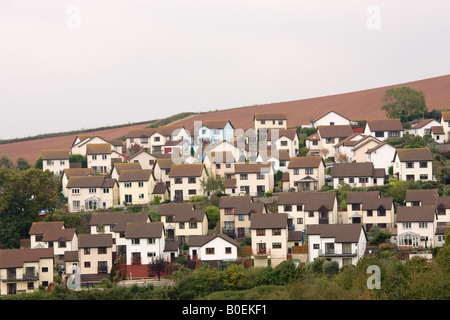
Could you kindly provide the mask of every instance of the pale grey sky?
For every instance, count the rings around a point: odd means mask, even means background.
[[[206,0],[202,1],[180,0],[70,0],[1,0],[0,8],[0,139],[4,139],[157,119],[185,111],[204,111],[310,98],[367,89],[450,74],[450,2],[446,0],[421,1],[411,0],[355,1],[321,0],[296,1],[280,0]]]

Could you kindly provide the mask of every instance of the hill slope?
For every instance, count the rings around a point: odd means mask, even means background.
[[[206,114],[197,115],[177,122],[183,124],[190,131],[192,130],[194,121],[200,121],[208,119],[229,119],[236,128],[240,128],[245,130],[253,127],[253,117],[254,113],[285,112],[288,116],[288,127],[292,127],[309,124],[310,120],[330,110],[333,110],[352,120],[382,119],[386,119],[385,112],[380,108],[383,104],[382,99],[387,89],[395,87],[408,86],[423,91],[425,94],[427,106],[429,110],[436,109],[440,110],[450,108],[450,75],[449,75],[400,84],[348,93],[308,99],[259,105],[240,108],[224,110]]]
[[[384,111],[380,109],[383,104],[382,99],[386,90],[393,87],[408,86],[424,92],[426,97],[426,102],[429,110],[450,108],[450,75],[446,75],[417,81],[348,93],[315,98],[253,106],[224,110],[215,112],[198,114],[176,122],[184,125],[192,133],[194,121],[200,121],[208,119],[229,119],[233,124],[235,128],[247,129],[253,127],[253,114],[259,112],[285,112],[288,116],[288,127],[309,124],[310,120],[330,110],[336,111],[353,120],[382,119],[386,118]],[[55,138],[50,138],[0,145],[0,156],[6,154],[15,162],[19,157],[23,157],[33,164],[40,155],[43,149],[51,149],[70,148],[76,135],[69,135]],[[141,128],[147,125],[138,125],[111,129],[107,129],[92,133],[102,135],[107,139],[113,139],[125,135],[131,128]]]

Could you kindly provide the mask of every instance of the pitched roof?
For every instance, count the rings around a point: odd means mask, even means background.
[[[41,259],[54,259],[54,252],[53,248],[36,248],[34,249],[14,249],[0,250],[0,269],[11,268],[18,268],[23,267],[25,262],[37,262]]]
[[[423,205],[434,205],[438,202],[437,201],[438,196],[439,198],[438,189],[408,189],[410,190],[406,190],[406,194],[405,199],[406,202],[420,201]]]
[[[325,116],[332,112],[350,121],[350,119],[337,112],[333,110],[330,110],[328,111],[324,113],[323,113],[315,118],[311,120],[311,122],[315,122]]]
[[[204,164],[173,164],[170,170],[169,177],[199,177],[203,174],[204,170]]]
[[[114,225],[114,232],[125,232],[126,228],[126,224],[130,222],[149,222],[150,220],[149,215],[145,213],[135,213],[113,212],[107,213],[106,211],[101,213],[94,213],[92,214],[89,222],[89,226],[108,225]]]
[[[145,222],[129,222],[126,224],[125,239],[138,238],[161,238],[163,235],[164,226],[162,222],[153,222],[149,223]]]
[[[216,120],[203,120],[201,125],[210,129],[224,129],[224,128],[227,124],[230,121],[226,119],[220,119]],[[230,123],[231,125],[231,122]]]
[[[157,183],[154,187],[152,194],[164,194],[166,193],[168,189],[167,190],[167,185],[164,183]]]
[[[379,144],[373,147],[374,148],[367,149],[366,153],[371,153],[386,145],[387,145],[392,148],[395,148],[393,147],[389,144],[387,142],[383,142]]]
[[[149,181],[152,176],[152,172],[154,172],[150,169],[130,170],[125,169],[127,170],[122,170],[120,175],[119,178],[119,182],[124,182],[143,181]]]
[[[225,180],[225,188],[231,188],[236,187],[237,179],[233,178],[228,178],[226,179]]]
[[[220,199],[219,208],[234,208],[234,214],[242,214],[259,213],[263,213],[264,203],[260,202],[253,202],[252,197],[250,196],[222,196]]]
[[[57,241],[62,239],[68,241],[72,240],[76,232],[76,228],[70,228],[64,229],[64,222],[34,222],[31,227],[29,231],[29,235],[43,234],[44,236],[42,241]]]
[[[266,214],[256,214],[252,216],[251,221],[250,229],[287,229],[287,214],[281,213],[268,213]]]
[[[171,158],[158,158],[156,161],[155,165],[158,165],[159,168],[164,170],[165,169],[171,169],[172,165],[174,164]]]
[[[111,144],[107,143],[101,143],[97,144],[88,144],[86,147],[86,152],[89,156],[90,155],[111,154]]]
[[[236,161],[232,152],[230,151],[207,151],[206,154],[205,158],[208,158],[211,163],[235,163]]]
[[[411,125],[411,129],[416,129],[421,128],[433,121],[437,121],[435,119],[431,118],[432,119],[427,119],[421,120],[421,121],[417,123],[412,126]]]
[[[350,163],[334,163],[332,171],[332,178],[357,177],[369,177],[380,178],[385,177],[385,171],[383,168],[379,169],[374,167],[372,162],[354,162]]]
[[[443,134],[445,133],[443,127],[444,126],[432,126],[431,129],[432,134]]]
[[[347,198],[346,203],[349,204],[358,203],[362,204],[362,210],[377,210],[380,206],[388,210],[392,208],[393,202],[393,197],[388,197],[380,198],[380,191],[354,191],[347,193]]]
[[[287,120],[287,116],[286,113],[255,113],[254,116],[254,120]]]
[[[66,187],[69,188],[112,188],[117,183],[117,179],[111,179],[107,178],[104,176],[74,176],[69,179],[69,180]]]
[[[122,170],[139,170],[143,168],[139,162],[121,162],[119,163],[115,163],[113,166],[113,170],[115,169],[118,174],[120,175]]]
[[[44,151],[43,149],[41,154],[42,160],[68,160],[70,157],[70,151],[65,149],[45,149]]]
[[[319,134],[321,138],[345,138],[353,134],[354,133],[352,128],[351,125],[332,125],[328,126],[318,126],[317,131]]]
[[[302,241],[303,239],[303,232],[301,231],[288,231],[288,241]]]
[[[125,136],[127,138],[132,138],[149,137],[156,133],[158,133],[164,136],[170,136],[178,134],[179,131],[184,128],[184,126],[178,125],[164,125],[166,126],[161,126],[156,128],[152,128],[134,129],[130,130]]]
[[[442,120],[445,121],[450,121],[450,111],[442,111],[441,114]]]
[[[80,234],[78,237],[78,247],[81,248],[106,247],[112,247],[113,243],[112,234]]]
[[[203,209],[194,210],[184,210],[176,213],[174,217],[174,222],[189,222],[193,221],[197,222],[201,222],[203,221],[206,216],[207,218],[206,211]]]
[[[320,224],[316,225],[308,225],[307,235],[320,235],[321,238],[334,238],[336,243],[353,243],[358,242],[361,234],[364,230],[361,224]]]
[[[398,206],[397,211],[396,222],[430,222],[434,221],[435,217],[435,205],[423,205],[421,206],[412,206],[408,207],[404,206]]]
[[[318,211],[323,205],[327,210],[332,211],[336,202],[336,192],[310,192],[304,191],[302,192],[283,192],[279,194],[278,199],[278,205],[304,205],[304,211]]]
[[[179,213],[188,210],[195,210],[195,205],[192,203],[167,203],[169,204],[165,204],[161,205],[160,210],[159,212],[160,216],[174,216]]]
[[[429,148],[410,148],[408,149],[396,149],[396,154],[398,155],[399,159],[401,162],[410,161],[432,161],[433,157],[431,152]],[[394,158],[395,160],[395,155]]]
[[[379,120],[369,120],[367,121],[367,125],[369,128],[371,132],[378,131],[400,131],[404,130],[403,126],[400,120],[401,119],[383,119]]]
[[[308,157],[291,157],[289,162],[288,169],[307,168],[317,168],[319,167],[321,162],[323,163],[323,158],[319,156],[310,156]]]
[[[263,150],[259,151],[259,155],[260,155],[263,161],[265,161],[270,158],[273,157],[276,159],[284,161],[290,161],[291,158],[289,154],[289,150],[285,149],[275,150],[277,149],[265,149],[267,150]]]
[[[259,162],[255,163],[237,163],[235,166],[235,172],[236,174],[245,173],[269,173],[272,166],[271,164],[267,164]]]
[[[165,252],[170,251],[178,251],[179,249],[178,241],[174,240],[165,240],[165,246],[164,250]]]
[[[238,247],[240,246],[240,242],[231,238],[226,235],[222,234],[218,234],[216,235],[193,235],[189,237],[189,243],[188,243],[190,247],[199,247],[203,246],[213,240],[217,238],[220,238]]]
[[[297,135],[297,130],[295,129],[269,129],[267,132],[267,141],[274,141],[276,137],[277,138],[286,137],[291,140],[294,140]]]
[[[64,170],[64,174],[69,180],[71,177],[78,176],[84,176],[95,175],[95,172],[93,168],[71,168],[70,169],[66,169]]]

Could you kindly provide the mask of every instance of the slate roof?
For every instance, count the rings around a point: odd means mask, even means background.
[[[80,234],[78,237],[78,247],[81,248],[85,248],[106,247],[112,247],[113,243],[112,234]]]
[[[286,113],[255,113],[254,116],[254,120],[287,120],[287,116]]]
[[[107,143],[101,143],[97,144],[88,144],[86,147],[86,152],[89,156],[90,155],[111,154],[111,144]]]
[[[398,155],[399,159],[401,162],[412,161],[433,161],[433,157],[431,152],[429,148],[410,148],[408,149],[396,149],[396,154]],[[395,160],[395,156],[394,154],[394,158]]]
[[[67,184],[67,188],[112,188],[117,183],[117,179],[111,179],[107,178],[104,176],[74,176],[69,179],[69,180]]]
[[[304,205],[304,211],[318,211],[323,205],[327,210],[332,211],[336,202],[336,192],[310,192],[305,191],[301,192],[283,192],[279,194],[278,199],[278,205]]]
[[[377,210],[380,206],[387,210],[392,209],[393,201],[393,197],[385,197],[381,198],[379,191],[352,191],[347,193],[347,197],[346,204],[362,204],[362,210]]]
[[[41,154],[42,160],[69,160],[70,156],[70,151],[65,149],[45,149],[44,151],[43,149]]]
[[[119,177],[119,182],[124,182],[145,181],[149,181],[152,176],[152,172],[154,172],[150,169],[130,170],[125,169],[127,170],[122,170]]]
[[[53,248],[36,248],[34,249],[12,249],[0,250],[0,269],[11,268],[20,268],[24,266],[24,263],[31,262],[37,262],[41,259],[54,259],[54,252]]]
[[[422,206],[413,206],[409,207],[403,206],[398,206],[397,211],[396,221],[401,223],[402,222],[433,222],[435,218],[435,205],[424,205]]]
[[[240,246],[240,242],[231,238],[226,235],[222,234],[218,234],[216,235],[194,235],[189,237],[189,243],[188,243],[190,247],[200,247],[205,245],[211,241],[217,238],[220,238],[238,247]]]
[[[320,224],[316,225],[308,225],[307,235],[320,235],[321,238],[334,238],[336,243],[355,243],[359,241],[360,236],[361,232],[364,232],[361,224]]]
[[[133,214],[121,212],[104,212],[100,213],[94,213],[92,214],[89,222],[89,226],[108,225],[114,225],[114,232],[126,232],[126,224],[130,222],[149,222],[150,220],[149,215],[145,213],[133,213]]]
[[[263,213],[264,203],[260,202],[253,202],[252,197],[250,196],[222,196],[220,199],[219,208],[223,209],[224,208],[234,208],[234,214],[242,214],[259,213]]]
[[[167,203],[169,204],[165,204],[161,205],[160,210],[159,212],[160,216],[174,216],[179,213],[188,210],[195,210],[195,205],[192,203]]]
[[[323,138],[345,138],[353,134],[354,133],[352,128],[351,125],[334,125],[330,126],[318,126],[317,131],[320,137]]]
[[[125,239],[138,238],[161,238],[163,235],[164,226],[162,222],[153,222],[149,223],[145,222],[129,222],[126,224]]]
[[[287,214],[281,213],[269,213],[265,214],[256,214],[252,216],[251,221],[250,229],[287,229]]]
[[[406,190],[406,194],[405,199],[406,202],[420,201],[423,205],[435,205],[437,200],[437,196],[439,198],[438,189],[408,189],[410,190]]]
[[[76,233],[76,228],[70,228],[64,229],[64,222],[33,222],[33,223],[29,231],[29,235],[37,235],[41,234],[44,235],[42,241],[49,242],[57,241],[63,239],[61,240],[71,241]]]
[[[404,129],[400,119],[383,119],[379,120],[375,119],[373,120],[369,120],[367,121],[367,125],[369,128],[371,132],[380,131],[403,131]]]
[[[334,163],[332,171],[332,178],[357,177],[363,177],[384,178],[385,176],[385,170],[382,168],[374,168],[372,162],[354,162],[350,163]]]
[[[319,167],[321,162],[323,162],[323,158],[319,156],[309,156],[307,157],[291,157],[289,162],[288,169],[307,168],[317,168]]]
[[[170,170],[169,177],[199,177],[203,174],[204,170],[205,169],[204,164],[173,164]]]

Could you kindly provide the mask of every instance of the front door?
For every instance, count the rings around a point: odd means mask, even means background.
[[[16,283],[11,283],[7,284],[7,293],[11,295],[16,294]]]
[[[245,228],[238,228],[238,238],[244,238],[245,236]]]
[[[183,190],[175,190],[175,199],[173,200],[178,201],[183,201]]]

